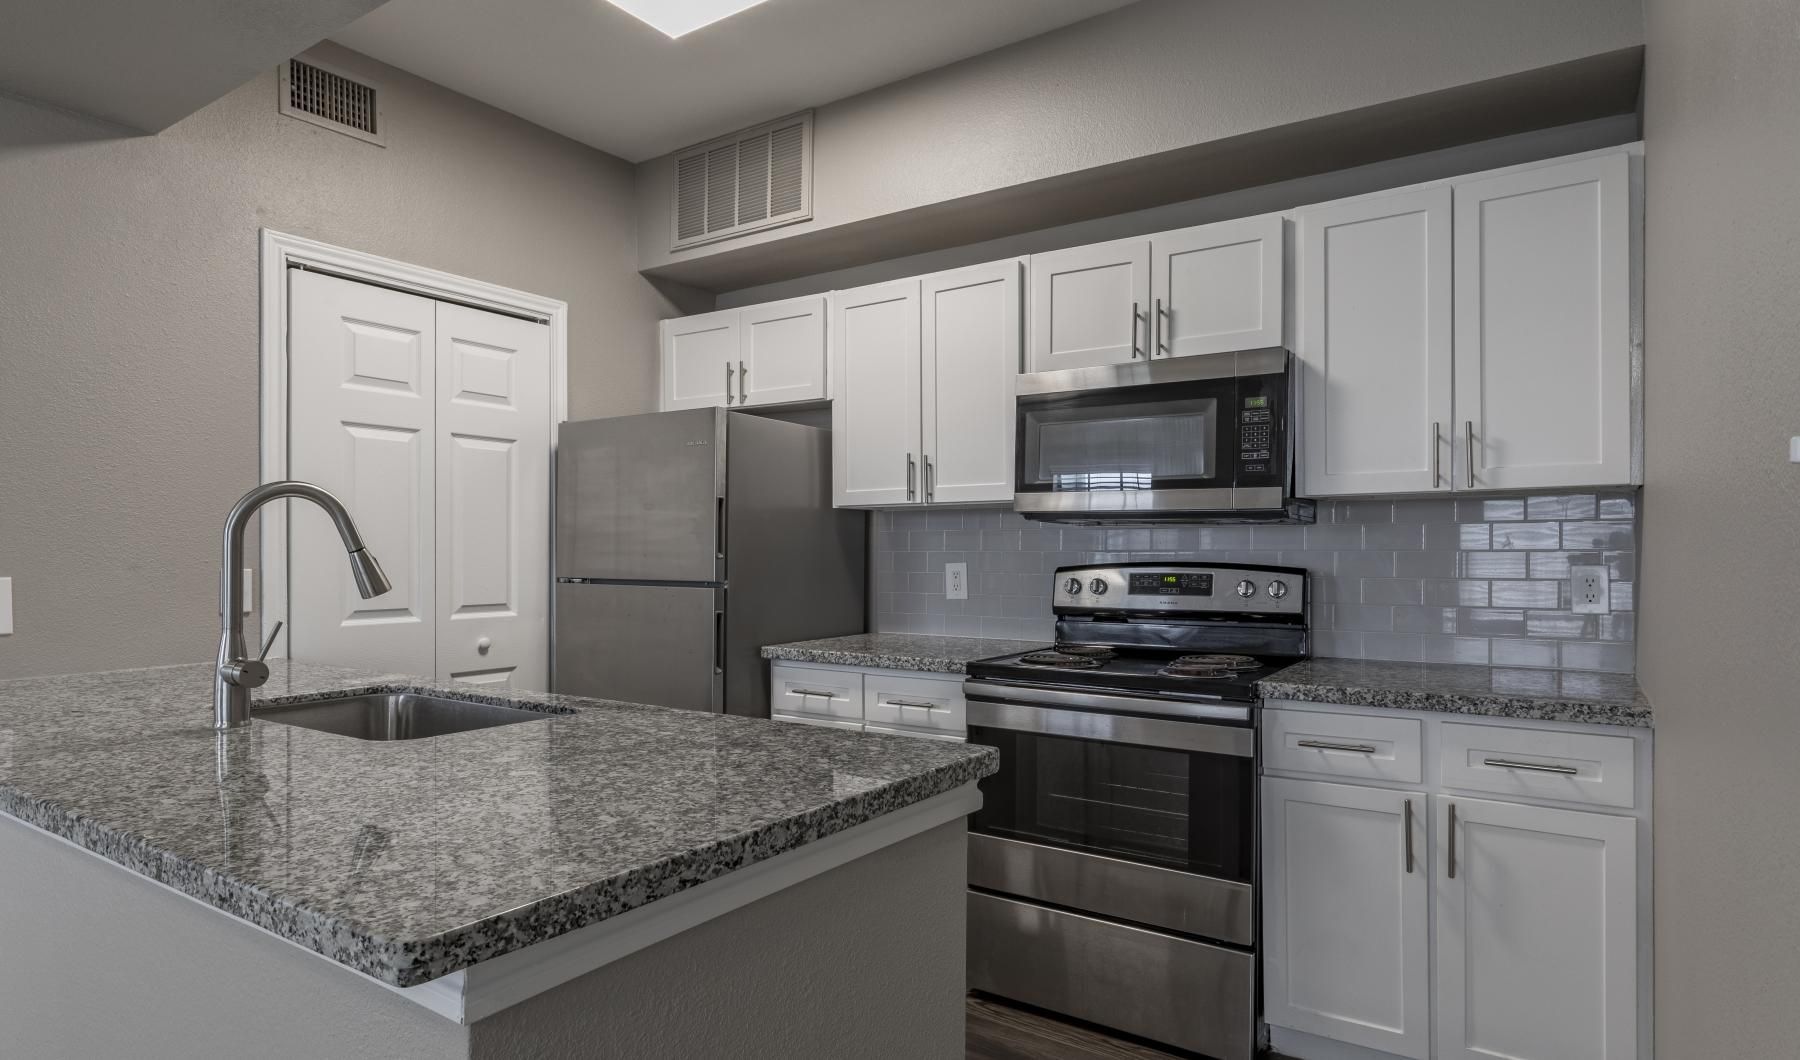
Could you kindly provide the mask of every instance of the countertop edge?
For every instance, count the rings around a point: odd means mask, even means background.
[[[1348,684],[1321,684],[1284,681],[1278,675],[1258,683],[1258,690],[1266,700],[1281,700],[1460,715],[1648,729],[1654,730],[1654,717],[1647,703],[1629,705],[1575,697],[1531,696],[1496,692],[1406,691]]]
[[[811,649],[782,645],[763,647],[760,651],[764,660],[802,662],[879,669],[893,669],[954,675],[967,673],[966,661],[930,656],[830,649]]]

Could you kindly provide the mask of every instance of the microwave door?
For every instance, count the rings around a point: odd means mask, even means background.
[[[1227,458],[1235,447],[1237,391],[1235,379],[1211,379],[1020,399],[1018,410],[1016,493],[1105,495],[1105,505],[1125,510],[1141,506],[1133,495],[1178,492],[1219,491],[1215,504],[1229,505],[1233,468]],[[1090,507],[1102,502],[1098,496],[1089,496]]]

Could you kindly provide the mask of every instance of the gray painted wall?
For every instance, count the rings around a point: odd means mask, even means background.
[[[1121,10],[816,109],[813,220],[675,255],[669,248],[672,156],[641,163],[640,267],[648,269],[1060,176],[1642,45],[1642,14],[1638,0],[1522,0],[1501,5],[1474,0],[1384,0],[1375,6],[1320,0],[1144,0]]]
[[[1800,165],[1800,18],[1791,0],[1649,0],[1646,105],[1646,472],[1640,677],[1656,709],[1656,1052],[1663,1057],[1792,1056],[1800,1039],[1800,944],[1800,629],[1800,564],[1794,563],[1800,470],[1786,460],[1788,438],[1800,430],[1800,211],[1793,192]]]
[[[577,418],[648,410],[654,404],[655,320],[679,311],[636,272],[633,169],[619,160],[333,45],[315,50],[322,60],[380,80],[389,144],[383,149],[279,114],[274,69],[153,138],[133,136],[69,115],[0,97],[0,422],[0,575],[14,578],[17,633],[0,639],[0,678],[210,659],[216,637],[219,533],[227,507],[258,475],[258,228],[265,226],[569,301],[570,413]]]
[[[1334,657],[1486,664],[1551,669],[1631,673],[1633,666],[1636,495],[1633,491],[1476,498],[1364,499],[1320,502],[1317,524],[1306,526],[1081,527],[1032,522],[1007,509],[876,513],[871,628],[880,631],[1049,640],[1055,632],[1050,597],[1057,566],[1092,563],[1181,561],[1244,562],[1305,567],[1310,575],[1315,655]],[[1609,615],[1571,613],[1568,569],[1571,562],[1607,565],[1612,578]],[[944,563],[969,564],[969,599],[945,599]]]

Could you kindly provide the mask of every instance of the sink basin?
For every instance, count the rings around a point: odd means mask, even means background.
[[[253,718],[371,741],[393,741],[421,739],[525,722],[539,721],[574,712],[563,707],[541,711],[411,693],[372,693],[291,705],[280,705],[254,709]]]

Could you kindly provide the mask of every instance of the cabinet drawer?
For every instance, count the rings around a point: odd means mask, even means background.
[[[1447,788],[1629,808],[1635,805],[1635,742],[1632,738],[1584,732],[1506,727],[1464,723],[1446,723],[1441,726],[1440,783]]]
[[[844,720],[860,723],[863,719],[863,674],[855,671],[771,664],[771,715]]]
[[[870,674],[864,678],[864,716],[868,723],[878,726],[941,732],[962,735],[966,730],[966,711],[961,678],[941,679],[904,677]]]
[[[1409,783],[1421,783],[1421,723],[1417,718],[1382,717],[1272,708],[1264,712],[1263,744],[1264,762],[1266,769]]]

